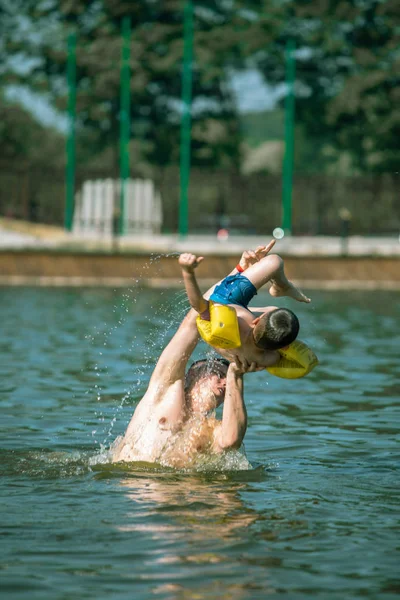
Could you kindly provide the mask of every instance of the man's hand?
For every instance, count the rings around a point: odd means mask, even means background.
[[[237,374],[242,374],[246,373],[251,372],[261,371],[265,369],[265,367],[261,367],[256,364],[258,363],[252,362],[250,363],[245,359],[240,360],[238,357],[235,357],[235,361],[232,363],[230,363],[230,368]]]
[[[243,270],[245,270],[252,265],[259,261],[267,255],[276,243],[276,240],[272,240],[268,245],[264,246],[259,246],[254,250],[248,250],[244,251],[240,260],[239,263]]]
[[[193,273],[199,264],[203,261],[204,257],[196,257],[196,255],[188,253],[184,253],[179,256],[179,263],[183,271],[189,273]]]

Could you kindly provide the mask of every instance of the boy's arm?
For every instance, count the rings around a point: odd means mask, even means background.
[[[253,284],[257,290],[269,282],[271,283],[270,290],[270,294],[275,297],[280,296],[285,296],[290,297],[300,302],[309,303],[311,300],[305,295],[287,279],[284,269],[284,261],[279,255],[265,255],[262,259],[248,267],[246,271],[246,276]]]
[[[249,307],[249,309],[254,316],[255,318],[261,316],[266,312],[271,310],[271,305],[267,305],[269,306],[261,307],[255,307],[253,306]]]
[[[236,266],[228,275],[232,275],[246,271],[249,267],[258,262],[268,254],[275,244],[277,240],[271,240],[268,245],[263,246],[259,246],[254,250],[246,250],[243,252],[238,264]],[[211,295],[216,287],[222,280],[220,280],[215,284],[204,294],[204,298],[208,299]]]
[[[277,240],[273,239],[265,246],[259,246],[254,250],[246,250],[243,252],[238,264],[233,270],[230,274],[233,274],[247,270],[249,267],[258,262],[263,258],[265,258],[274,246]]]
[[[266,246],[258,246],[253,252],[252,250],[244,251],[238,265],[232,270],[231,274],[246,271],[246,276],[253,284],[257,290],[269,282],[271,283],[270,292],[271,296],[285,296],[290,297],[298,301],[309,303],[310,299],[306,296],[288,280],[284,271],[284,263],[281,257],[277,255],[271,255],[267,256],[277,241],[272,239]],[[263,312],[263,309],[254,309],[252,306],[251,311],[256,311]],[[206,293],[207,298],[212,292],[213,288]]]
[[[179,263],[182,269],[183,280],[190,305],[197,313],[202,314],[208,309],[209,302],[205,300],[199,288],[195,275],[194,270],[202,261],[204,257],[197,257],[193,254],[185,253],[180,255],[179,259]]]

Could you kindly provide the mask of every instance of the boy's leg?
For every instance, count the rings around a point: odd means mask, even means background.
[[[271,282],[270,294],[275,297],[282,296],[288,296],[293,298],[298,301],[307,303],[311,301],[297,288],[287,279],[284,270],[284,263],[282,258],[277,255],[268,255],[244,271],[243,275],[251,281],[257,290],[264,286],[267,282]]]

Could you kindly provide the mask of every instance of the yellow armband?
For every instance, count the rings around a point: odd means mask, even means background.
[[[209,302],[210,322],[197,317],[197,327],[202,339],[212,346],[219,348],[230,349],[237,348],[241,346],[238,322],[236,311],[231,307],[227,305],[220,305]]]
[[[197,317],[197,327],[200,334],[204,341],[217,348],[232,349],[240,347],[241,345],[238,322],[236,311],[231,307],[227,305],[221,305],[210,302],[209,306],[210,316],[209,321]],[[277,364],[266,369],[271,374],[281,378],[294,379],[303,377],[312,371],[319,361],[314,352],[303,342],[296,340],[285,349],[278,350],[281,356]]]
[[[271,374],[282,378],[293,379],[304,377],[306,375],[319,363],[318,359],[314,352],[303,342],[296,340],[285,349],[278,350],[281,356],[277,364],[266,369]]]

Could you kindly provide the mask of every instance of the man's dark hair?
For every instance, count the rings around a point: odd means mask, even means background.
[[[299,331],[299,322],[297,317],[291,310],[284,308],[278,308],[262,316],[260,320],[253,329],[253,336],[256,346],[265,350],[277,350],[288,345],[296,339]]]
[[[201,359],[194,362],[187,371],[185,378],[185,391],[189,391],[197,381],[208,376],[216,375],[222,378],[226,377],[228,367],[230,362],[222,358],[212,358],[210,359]]]

